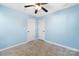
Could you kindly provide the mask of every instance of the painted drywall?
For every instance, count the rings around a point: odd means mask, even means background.
[[[79,13],[78,11],[79,9],[79,5],[74,6],[63,10],[62,11],[58,11],[54,13],[52,13],[42,17],[32,17],[30,14],[30,16],[24,13],[8,8],[1,5],[0,6],[0,48],[3,48],[11,46],[16,44],[19,43],[27,41],[31,41],[28,39],[32,38],[35,39],[33,38],[38,39],[45,39],[49,41],[56,42],[70,47],[77,48],[79,49],[78,45],[79,37],[78,38],[79,33],[78,35],[79,30],[77,29],[79,29],[78,24],[79,22],[78,18],[79,20],[79,15],[78,17]]]
[[[65,9],[64,9],[60,11],[58,11],[54,13],[49,14],[49,15],[43,16],[43,17],[46,21],[46,35],[45,36],[46,40],[50,40],[49,41],[58,43],[66,46],[74,48],[79,49],[79,45],[78,47],[79,43],[79,5],[76,5],[69,8]]]
[[[27,17],[29,16],[21,12],[8,8],[2,5],[0,5],[0,49],[8,47],[16,44],[19,43],[27,41],[27,33],[24,29],[25,25],[27,21],[28,20],[31,18]]]

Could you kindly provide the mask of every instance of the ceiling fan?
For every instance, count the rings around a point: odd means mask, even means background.
[[[26,8],[31,7],[35,7],[35,14],[37,14],[37,12],[41,9],[46,12],[48,12],[48,10],[41,5],[45,5],[49,3],[36,3],[33,5],[25,5],[24,7]]]

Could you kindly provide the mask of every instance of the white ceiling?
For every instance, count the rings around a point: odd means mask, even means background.
[[[72,6],[77,4],[73,3],[49,3],[46,5],[43,6],[47,9],[48,9],[48,13],[46,13],[42,10],[38,10],[40,11],[36,14],[34,14],[34,9],[35,11],[34,7],[24,8],[24,5],[28,5],[28,3],[4,3],[1,5],[3,5],[16,10],[19,11],[26,13],[33,16],[41,16],[51,13],[55,12],[59,10],[61,10],[65,8],[71,7]]]

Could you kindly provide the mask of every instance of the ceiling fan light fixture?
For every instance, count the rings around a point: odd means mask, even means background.
[[[35,9],[40,10],[41,8],[41,6],[35,5]]]

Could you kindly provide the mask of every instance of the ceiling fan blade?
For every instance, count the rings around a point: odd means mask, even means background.
[[[48,10],[43,7],[40,8],[46,12],[48,12]]]
[[[26,5],[24,6],[25,8],[35,6],[33,5]]]
[[[36,15],[38,11],[38,10],[36,8],[35,13]]]
[[[41,5],[44,5],[49,3],[41,3]]]

